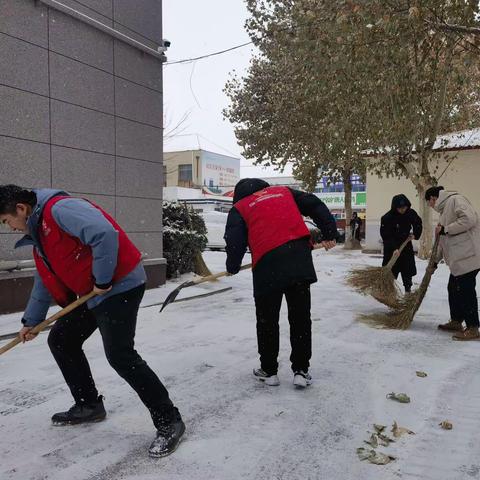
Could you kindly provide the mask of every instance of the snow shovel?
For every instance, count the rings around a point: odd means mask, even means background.
[[[199,278],[194,280],[185,282],[180,285],[171,292],[164,301],[160,311],[161,313],[165,308],[165,307],[174,301],[182,289],[200,284],[206,282],[214,281],[222,277],[230,275],[227,271],[224,271],[219,273]],[[241,267],[240,270],[246,270],[251,268],[253,264],[246,264]]]
[[[160,310],[161,313],[165,308],[168,305],[174,301],[182,289],[200,284],[206,282],[214,281],[222,277],[230,275],[225,271],[219,273],[200,278],[190,281],[184,282],[170,293],[165,300]],[[246,264],[241,267],[239,271],[246,270],[252,268],[252,264]],[[313,250],[324,248],[323,244],[320,243],[313,246]]]
[[[60,318],[69,313],[95,296],[97,294],[92,291],[88,294],[79,298],[61,310],[37,325],[30,331],[30,333],[37,334],[44,330],[46,327]],[[0,356],[17,345],[23,342],[18,335],[15,339],[0,348]]]

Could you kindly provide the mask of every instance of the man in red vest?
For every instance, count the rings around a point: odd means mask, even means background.
[[[322,201],[314,195],[282,186],[271,186],[262,179],[247,179],[240,180],[235,188],[232,208],[228,217],[225,234],[227,256],[226,269],[231,274],[237,274],[248,246],[252,254],[254,295],[256,308],[258,349],[261,367],[253,371],[255,377],[271,386],[279,385],[278,372],[279,334],[279,316],[283,295],[287,299],[291,346],[291,362],[294,375],[294,386],[305,389],[312,381],[309,369],[311,350],[310,284],[317,281],[311,253],[312,247],[309,231],[302,216],[311,217],[322,233],[323,245],[327,250],[335,246],[338,235],[335,219]]]
[[[149,450],[150,455],[156,457],[168,455],[176,449],[185,430],[180,414],[170,399],[166,388],[134,348],[137,313],[144,293],[146,278],[139,251],[114,219],[98,206],[86,200],[73,197],[60,190],[43,189],[30,191],[13,185],[0,186],[0,222],[10,227],[12,231],[26,234],[15,246],[32,246],[36,267],[34,286],[22,322],[24,326],[18,334],[24,342],[36,337],[30,332],[33,327],[44,320],[52,300],[64,307],[78,297],[93,291],[98,295],[56,322],[48,336],[48,344],[76,403],[67,411],[56,413],[52,418],[53,424],[61,426],[100,421],[106,417],[102,396],[98,394],[87,359],[82,348],[84,342],[98,328],[100,332],[108,362],[136,392],[150,413],[158,433]]]

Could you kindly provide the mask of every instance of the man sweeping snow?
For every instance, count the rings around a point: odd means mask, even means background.
[[[112,217],[99,207],[84,199],[72,197],[60,190],[43,189],[30,191],[13,185],[0,186],[0,222],[9,226],[12,230],[27,234],[15,246],[32,246],[37,270],[31,296],[22,320],[24,325],[18,334],[23,341],[33,340],[32,328],[44,320],[52,298],[63,307],[93,290],[97,295],[56,322],[48,337],[48,344],[76,403],[67,411],[56,413],[52,418],[53,425],[61,426],[101,421],[106,417],[102,396],[98,394],[82,345],[98,327],[101,334],[106,355],[111,366],[136,392],[149,411],[158,434],[150,448],[150,455],[157,457],[168,455],[177,447],[185,429],[181,416],[170,399],[167,391],[157,376],[134,349],[134,339],[138,309],[144,293],[146,278],[139,251]]]
[[[452,339],[464,341],[480,339],[478,305],[476,290],[476,277],[480,269],[480,225],[478,215],[469,201],[463,196],[453,191],[447,191],[442,187],[431,187],[426,191],[425,199],[431,207],[440,213],[439,224],[436,229],[436,234],[440,236],[440,245],[437,262],[444,258],[451,271],[448,286],[448,295],[450,310],[450,322],[437,326],[441,330],[455,332]],[[466,322],[466,329],[463,328],[463,322]]]
[[[254,376],[268,385],[278,386],[279,316],[283,295],[287,299],[291,346],[291,360],[295,386],[303,388],[311,384],[309,369],[311,350],[310,284],[317,281],[311,253],[310,233],[301,215],[311,217],[322,233],[324,246],[327,250],[335,246],[338,234],[334,218],[323,202],[314,195],[281,186],[271,186],[262,179],[246,179],[239,181],[235,188],[232,208],[228,216],[225,235],[227,257],[226,266],[228,272],[232,274],[238,273],[248,245],[252,254],[254,295],[256,308],[258,349],[261,367],[254,370]]]

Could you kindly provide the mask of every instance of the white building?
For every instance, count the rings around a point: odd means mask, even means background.
[[[345,195],[343,183],[339,182],[335,183],[329,183],[327,178],[323,178],[318,184],[313,193],[323,201],[327,205],[334,215],[337,221],[345,220]],[[365,185],[359,176],[352,177],[352,209],[358,213],[361,218],[364,218],[364,214],[366,207],[366,190]],[[276,177],[263,177],[262,179],[266,181],[271,185],[282,185],[303,190],[301,183],[292,176],[278,176]]]
[[[200,212],[210,212],[214,211],[221,212],[227,212],[232,208],[233,192],[229,195],[213,194],[207,187],[197,188],[175,187],[165,187],[163,190],[163,199],[166,201],[184,203],[189,206]]]
[[[220,154],[205,150],[199,149],[197,150],[173,151],[165,152],[163,165],[164,171],[164,187],[172,187],[176,186],[180,187],[195,188],[207,187],[215,191],[219,187],[234,186],[240,178],[240,159],[235,157]]]
[[[439,185],[443,186],[448,190],[455,190],[467,197],[480,214],[480,191],[479,187],[480,169],[480,128],[471,130],[458,132],[440,136],[434,146],[434,150],[438,152],[438,159],[433,160],[431,169],[439,179]],[[420,202],[425,202],[424,198],[419,197],[412,182],[405,178],[380,178],[371,172],[367,173],[368,207],[366,211],[366,249],[372,251],[381,250],[382,244],[379,231],[381,218],[390,208],[392,196],[402,193],[409,198],[415,210],[419,211]],[[438,217],[435,213],[432,220],[436,223]]]

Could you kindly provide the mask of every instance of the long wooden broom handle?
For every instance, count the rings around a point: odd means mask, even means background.
[[[386,266],[388,267],[386,268],[392,269],[399,257],[402,252],[406,246],[407,244],[411,242],[411,238],[407,238],[407,240],[405,240],[398,250],[399,251],[398,255],[393,254],[392,257]]]
[[[97,294],[92,291],[88,294],[79,298],[61,310],[37,325],[28,332],[36,335],[42,331],[49,325],[65,315],[69,313],[95,296]],[[22,341],[18,335],[17,337],[7,344],[0,348],[0,355],[6,352],[22,342]]]
[[[224,271],[219,273],[203,277],[200,278],[192,281],[192,284],[197,285],[206,282],[214,281],[215,280],[229,275],[228,271]],[[245,270],[252,268],[252,263],[244,265],[240,268],[240,271]],[[321,244],[316,244],[313,246],[313,250],[324,248],[325,247]]]
[[[434,264],[436,264],[436,258],[440,242],[440,235],[437,235],[434,242],[429,260],[428,267],[433,267]]]
[[[224,277],[229,275],[228,271],[224,271],[219,273],[199,278],[192,281],[193,282],[191,283],[196,285],[201,283],[208,282]],[[240,271],[250,269],[252,266],[251,262],[250,264],[243,265],[240,269]]]

